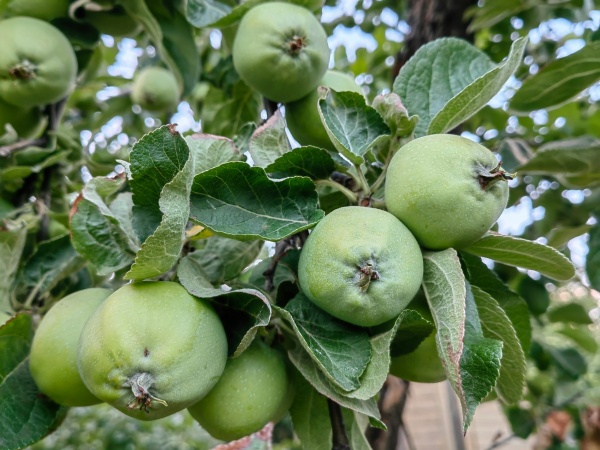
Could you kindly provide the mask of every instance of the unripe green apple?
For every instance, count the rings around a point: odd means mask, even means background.
[[[69,0],[9,0],[6,11],[11,16],[24,16],[36,18],[41,20],[48,21],[61,17],[66,17],[68,14]]]
[[[237,358],[229,359],[220,379],[207,396],[187,409],[190,413],[211,436],[221,440],[229,441],[238,439],[260,430],[270,421],[275,419],[280,412],[282,404],[287,403],[289,385],[285,362],[280,353],[257,340]]]
[[[77,71],[77,62],[74,51],[66,37],[55,27],[44,21],[28,17],[13,17],[0,22],[0,40],[2,47],[0,54],[0,98],[9,103],[22,108],[31,108],[55,102],[69,95],[75,86]]]
[[[423,275],[422,253],[414,237],[402,223],[389,213],[377,209],[353,206],[336,209],[321,220],[310,234],[302,250],[299,261],[298,278],[303,293],[320,308],[341,320],[363,327],[376,326],[397,316],[413,298],[419,289]]]
[[[135,75],[131,95],[132,101],[148,111],[165,111],[174,110],[179,101],[179,88],[176,80],[174,76],[169,70],[159,67],[146,67]]]
[[[141,420],[152,420],[162,418],[196,403],[208,393],[222,374],[227,358],[227,340],[221,321],[207,301],[192,296],[179,284],[172,282],[140,282],[123,286],[110,296],[92,315],[82,331],[78,351],[78,368],[84,383],[93,394],[128,415]]]
[[[306,96],[294,102],[285,104],[285,112],[286,122],[289,129],[296,141],[302,145],[311,145],[331,150],[336,150],[332,143],[321,120],[318,110],[319,92],[317,87]],[[344,91],[349,91],[358,93],[362,95],[362,88],[357,84],[352,76],[339,72],[330,70],[325,73],[318,86],[327,87],[339,92]]]
[[[481,145],[460,136],[440,134],[426,136],[413,140],[398,150],[388,168],[385,186],[385,200],[388,211],[402,221],[412,232],[423,247],[434,250],[441,250],[451,247],[461,249],[478,240],[494,225],[506,206],[508,198],[508,186],[506,181],[513,176],[505,172],[493,153]]]
[[[63,298],[54,305],[43,318],[34,336],[32,344],[29,364],[32,377],[41,391],[57,403],[68,406],[86,406],[101,403],[85,386],[80,376],[77,365],[77,348],[82,329],[91,315],[110,294],[111,290],[96,288],[92,288],[78,291]]]
[[[316,87],[327,69],[330,51],[328,47],[326,34],[320,23],[310,11],[302,7],[291,3],[275,2],[267,2],[254,7],[244,15],[237,31],[232,50],[233,62],[236,70],[242,79],[265,97],[276,102],[285,103],[297,100],[303,97]]]
[[[390,374],[408,381],[424,383],[434,383],[442,381],[446,379],[446,374],[437,351],[436,338],[436,329],[430,335],[426,337],[414,351],[392,358],[390,370]],[[433,323],[433,319],[424,297],[416,297],[406,308],[416,310],[423,318]]]
[[[0,99],[0,136],[4,134],[6,125],[10,124],[20,137],[25,138],[32,138],[38,136],[42,131],[45,124],[45,120],[39,107],[27,108],[22,108],[8,103]]]

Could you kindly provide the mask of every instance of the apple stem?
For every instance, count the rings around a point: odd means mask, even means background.
[[[133,400],[126,405],[130,409],[134,409],[138,408],[147,412],[152,408],[152,401],[156,402],[164,406],[168,406],[167,402],[150,394],[149,389],[154,385],[154,381],[151,375],[147,373],[139,373],[132,376],[124,385],[124,387],[130,387],[134,396]]]
[[[480,164],[477,169],[478,179],[481,186],[483,190],[487,190],[495,184],[500,181],[508,181],[514,179],[517,173],[509,173],[503,170],[501,166],[502,162],[499,162],[497,166],[493,170],[488,170]]]
[[[30,80],[36,76],[36,66],[29,61],[25,60],[13,67],[9,70],[9,74],[14,78],[20,80]]]

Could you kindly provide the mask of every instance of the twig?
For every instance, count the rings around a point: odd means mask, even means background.
[[[514,433],[510,435],[491,444],[486,450],[490,450],[501,447],[502,446],[506,444],[514,438],[517,436]]]
[[[267,117],[265,121],[269,119],[270,117],[274,115],[278,108],[277,103],[264,97],[263,96],[263,101],[264,107],[267,113]]]
[[[340,405],[330,399],[328,401],[329,414],[332,428],[332,450],[350,450],[350,447],[344,424]]]
[[[5,157],[10,156],[10,154],[16,151],[24,149],[31,146],[35,146],[42,147],[46,145],[48,141],[47,137],[41,137],[43,138],[28,139],[20,140],[12,144],[0,147],[0,157]]]
[[[266,292],[271,292],[274,287],[274,277],[278,263],[285,256],[289,250],[298,249],[302,247],[308,236],[308,231],[302,231],[276,243],[275,252],[267,269],[263,273],[264,278],[265,276],[264,288]]]

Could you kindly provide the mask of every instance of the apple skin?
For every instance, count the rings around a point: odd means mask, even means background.
[[[77,354],[78,342],[83,328],[87,320],[100,305],[113,291],[105,289],[91,288],[78,291],[65,297],[52,306],[48,312],[43,318],[34,336],[29,362],[31,374],[39,389],[56,403],[67,406],[87,406],[103,402],[90,392],[84,384],[80,376],[77,365]]]
[[[229,359],[221,378],[207,396],[187,409],[191,414],[209,434],[218,439],[228,441],[236,440],[260,430],[270,421],[279,419],[284,413],[282,406],[290,406],[289,398],[290,386],[283,356],[277,351],[256,340],[255,342],[238,357]]]
[[[331,141],[321,120],[318,109],[319,92],[318,88],[313,90],[306,96],[294,102],[285,104],[285,112],[286,122],[289,129],[296,141],[302,145],[310,145],[330,150],[335,151],[335,148]],[[320,81],[319,85],[330,88],[338,92],[347,91],[355,92],[362,95],[362,89],[356,82],[353,77],[344,73],[330,70],[328,70]]]
[[[409,353],[398,356],[392,358],[390,370],[390,374],[408,381],[423,383],[435,383],[440,382],[446,379],[446,373],[438,354],[436,340],[436,330],[434,329],[430,335],[425,338],[415,350]],[[433,323],[434,321],[424,296],[417,296],[406,308],[416,310],[423,318]]]
[[[135,75],[131,95],[132,101],[148,111],[156,112],[165,111],[170,111],[175,109],[179,100],[179,88],[175,77],[169,70],[159,67],[146,67],[141,70]]]
[[[412,232],[423,247],[433,250],[442,250],[451,247],[461,249],[480,239],[496,222],[506,206],[508,199],[508,186],[506,182],[511,176],[500,169],[498,161],[492,152],[480,145],[460,136],[441,134],[421,137],[410,142],[398,150],[388,168],[385,186],[385,200],[388,211],[402,221]],[[493,179],[485,189],[480,182],[480,173],[495,171]]]
[[[325,31],[319,22],[309,10],[291,3],[275,2],[267,2],[254,7],[244,15],[237,31],[232,50],[234,67],[243,80],[267,99],[281,103],[292,102],[305,96],[315,89],[327,69],[330,54]]]
[[[355,206],[349,206],[334,210],[318,223],[309,236],[302,250],[299,261],[298,278],[302,292],[315,304],[338,319],[363,327],[376,326],[396,317],[413,298],[419,289],[423,275],[422,253],[416,241],[408,229],[392,215],[382,210]]]
[[[69,95],[75,86],[77,71],[77,62],[74,50],[68,40],[57,28],[46,22],[38,19],[27,17],[14,17],[0,21],[0,42],[2,42],[2,51],[0,51],[0,98],[6,102],[22,108],[31,108],[56,102]]]
[[[182,286],[174,282],[158,281],[132,283],[122,287],[106,299],[90,318],[82,331],[78,349],[78,368],[84,383],[95,396],[130,416],[140,420],[153,420],[162,418],[193,405],[206,395],[221,376],[227,360],[227,339],[220,319],[207,301],[192,296]]]

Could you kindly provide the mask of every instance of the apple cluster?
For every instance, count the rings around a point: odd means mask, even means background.
[[[33,340],[30,357],[30,372],[39,389],[55,402],[67,406],[86,406],[106,402],[126,414],[140,420],[155,420],[185,409],[216,439],[234,440],[260,430],[270,421],[279,420],[291,405],[293,394],[283,354],[256,339],[238,358],[228,358],[228,343],[222,323],[208,301],[192,296],[178,282],[140,282],[126,285],[114,292],[97,288],[83,289],[64,298],[53,306],[41,321]]]

